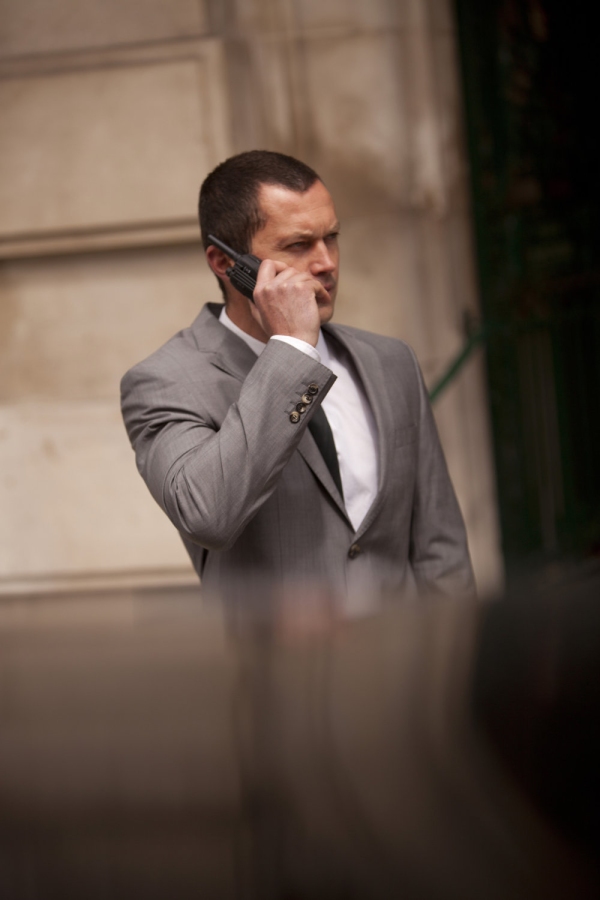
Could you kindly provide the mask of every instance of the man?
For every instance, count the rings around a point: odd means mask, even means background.
[[[207,304],[195,321],[122,379],[122,410],[141,476],[179,532],[205,588],[295,581],[328,585],[343,594],[376,591],[471,593],[473,582],[463,523],[448,474],[419,368],[411,348],[399,341],[331,323],[337,291],[339,263],[337,215],[329,191],[311,168],[290,157],[266,151],[252,151],[227,159],[207,177],[200,192],[200,225],[208,263],[220,283],[226,306]],[[250,252],[262,260],[252,303],[234,287],[226,273],[232,261],[208,239],[212,234],[238,252]]]

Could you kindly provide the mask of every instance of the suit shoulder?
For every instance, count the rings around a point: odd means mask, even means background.
[[[176,382],[183,385],[192,378],[192,372],[197,377],[203,366],[204,360],[220,348],[227,330],[218,320],[223,304],[206,303],[191,325],[178,332],[150,355],[132,367],[123,377],[121,384],[122,392],[134,385],[150,381],[154,384]]]
[[[363,342],[367,344],[385,357],[390,356],[396,360],[400,359],[413,364],[417,361],[414,351],[408,343],[398,338],[378,334],[346,325],[328,325],[328,329],[334,336],[338,335],[343,339],[354,342]]]
[[[130,368],[121,379],[121,392],[125,391],[129,387],[140,382],[157,379],[166,381],[179,380],[197,354],[197,348],[190,328],[185,328],[174,335],[160,347],[147,357]]]

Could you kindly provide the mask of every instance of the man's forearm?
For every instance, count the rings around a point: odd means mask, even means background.
[[[236,402],[231,404],[222,422],[215,423],[210,413],[211,401],[191,396],[189,403],[174,402],[170,395],[180,397],[181,384],[150,379],[144,383],[143,374],[125,378],[123,385],[123,414],[140,472],[155,497],[176,527],[190,539],[210,549],[227,549],[275,489],[281,472],[300,441],[312,412],[320,403],[335,380],[333,373],[311,357],[280,341],[271,341],[246,378]],[[311,384],[316,388],[313,401],[299,417],[293,414]]]

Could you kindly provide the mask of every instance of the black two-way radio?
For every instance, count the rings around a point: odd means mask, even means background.
[[[262,261],[257,257],[251,254],[241,254],[235,251],[226,244],[214,236],[209,234],[208,241],[215,245],[230,257],[234,261],[234,265],[228,268],[226,272],[231,282],[238,291],[253,301],[253,293],[256,283],[259,268]]]

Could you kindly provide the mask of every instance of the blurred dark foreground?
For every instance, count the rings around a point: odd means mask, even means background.
[[[600,572],[596,569],[537,592],[526,590],[491,604],[434,600],[416,605],[395,601],[373,614],[343,618],[317,590],[287,590],[279,605],[226,611],[189,590],[64,597],[6,598],[0,602],[0,897],[4,900],[188,898],[384,900],[499,900],[597,897],[599,892],[600,796],[598,715],[600,707]]]

